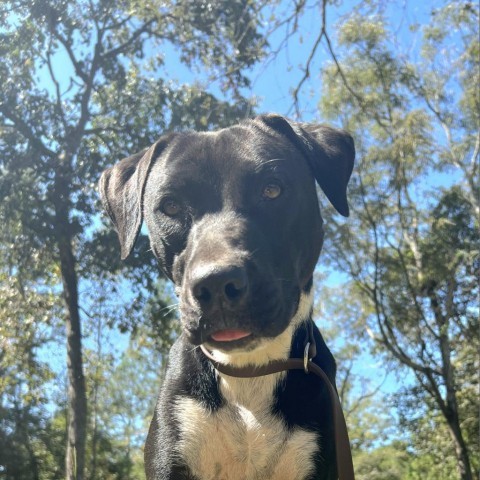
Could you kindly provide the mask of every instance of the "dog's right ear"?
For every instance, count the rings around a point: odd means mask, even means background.
[[[140,231],[143,219],[143,196],[147,178],[153,164],[168,144],[174,134],[162,137],[149,148],[122,160],[112,167],[104,171],[99,182],[99,191],[103,205],[114,225],[120,241],[122,260],[128,257],[132,250]]]

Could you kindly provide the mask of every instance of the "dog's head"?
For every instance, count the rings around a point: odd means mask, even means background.
[[[103,173],[100,183],[101,197],[119,235],[122,259],[130,254],[144,219],[147,226],[152,249],[165,273],[174,281],[179,296],[182,325],[187,338],[195,345],[203,344],[222,351],[252,350],[266,340],[274,338],[284,332],[297,311],[301,293],[310,289],[313,273],[323,242],[322,221],[316,196],[315,179],[338,212],[348,217],[346,191],[355,155],[353,140],[346,132],[324,126],[294,123],[276,115],[265,115],[232,127],[209,133],[188,132],[165,135],[148,149],[125,159]]]

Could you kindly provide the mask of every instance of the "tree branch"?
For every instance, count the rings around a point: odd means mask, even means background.
[[[66,132],[68,128],[65,115],[62,106],[60,85],[54,73],[51,59],[51,55],[52,39],[50,38],[48,47],[47,52],[46,61],[50,77],[55,87],[56,97],[56,107],[61,119],[62,123]]]
[[[142,25],[142,26],[132,33],[131,37],[125,42],[117,47],[110,50],[102,54],[102,58],[104,59],[117,56],[124,53],[143,33],[153,33],[149,28],[155,21],[155,19],[151,19]]]
[[[310,67],[313,60],[318,47],[320,44],[323,37],[326,36],[326,8],[327,0],[322,0],[322,27],[320,32],[316,39],[308,57],[304,70],[304,74],[299,82],[295,88],[293,92],[294,104],[297,117],[300,117],[300,113],[299,102],[298,96],[301,89],[306,80],[310,77]]]
[[[48,148],[34,132],[26,122],[3,104],[0,104],[0,112],[6,118],[12,122],[14,127],[24,138],[30,142],[32,146],[36,148],[40,153],[49,157],[53,158],[57,156],[55,152]]]
[[[88,83],[88,78],[87,74],[83,70],[81,64],[77,59],[73,51],[72,45],[53,27],[51,30],[52,35],[62,44],[66,51],[74,68],[76,74],[84,83]]]
[[[375,250],[374,261],[374,285],[372,294],[376,315],[377,323],[382,338],[381,341],[394,356],[402,363],[417,371],[427,374],[441,375],[441,372],[426,366],[420,364],[411,359],[404,351],[399,344],[384,308],[384,300],[381,298],[382,294],[379,284],[378,271],[379,273],[379,242],[377,225],[370,212],[369,207],[366,201],[366,194],[361,175],[359,180],[362,200],[364,210],[369,222],[374,235],[374,246]]]

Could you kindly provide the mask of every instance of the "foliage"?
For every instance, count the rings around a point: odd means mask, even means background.
[[[408,466],[411,461],[410,456],[407,452],[405,444],[401,442],[395,442],[394,444],[379,447],[372,451],[367,451],[359,453],[355,458],[356,472],[356,477],[359,480],[405,480],[408,478]]]
[[[362,325],[374,339],[377,352],[408,367],[412,375],[413,386],[403,392],[402,403],[410,397],[414,413],[422,404],[431,415],[431,421],[450,433],[449,456],[455,458],[460,478],[472,478],[473,471],[478,472],[478,438],[470,432],[471,425],[478,425],[478,413],[471,409],[473,390],[478,387],[478,363],[475,356],[480,344],[477,308],[478,286],[476,276],[479,266],[478,233],[478,158],[480,145],[478,99],[469,84],[478,76],[478,9],[467,2],[460,5],[449,4],[431,12],[431,20],[421,32],[424,40],[423,59],[417,62],[395,53],[389,41],[391,29],[375,3],[362,3],[339,27],[340,62],[324,70],[324,94],[320,109],[331,119],[341,111],[344,125],[356,139],[359,161],[351,190],[352,219],[341,225],[332,217],[328,251],[331,261],[349,275],[363,306],[365,321]],[[459,50],[452,49],[450,45],[459,45]],[[450,470],[450,479],[457,474]],[[405,413],[414,423],[413,415]]]
[[[91,325],[96,331],[94,348],[86,350],[86,367],[91,373],[88,384],[90,403],[90,411],[87,444],[87,456],[90,460],[87,466],[87,476],[92,479],[119,478],[139,479],[144,478],[143,467],[143,445],[164,369],[163,356],[155,347],[156,340],[151,328],[144,326],[128,341],[128,345],[119,357],[111,340],[115,337],[114,333],[101,324]]]

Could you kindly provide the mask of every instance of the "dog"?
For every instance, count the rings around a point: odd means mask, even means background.
[[[321,379],[300,371],[280,372],[261,377],[239,378],[221,373],[203,352],[206,348],[218,363],[236,368],[261,366],[273,361],[303,356],[308,325],[312,325],[313,273],[323,244],[323,230],[315,180],[338,213],[349,216],[346,192],[355,156],[354,140],[347,132],[326,126],[294,122],[269,113],[214,132],[168,133],[147,149],[125,159],[103,173],[99,185],[102,202],[118,233],[123,260],[131,253],[143,221],[146,225],[152,250],[166,276],[173,281],[178,298],[182,332],[170,350],[166,374],[145,445],[145,464],[147,480],[335,480],[337,476],[330,398]],[[312,329],[317,352],[313,362],[322,368],[334,386],[337,366],[316,325]]]

